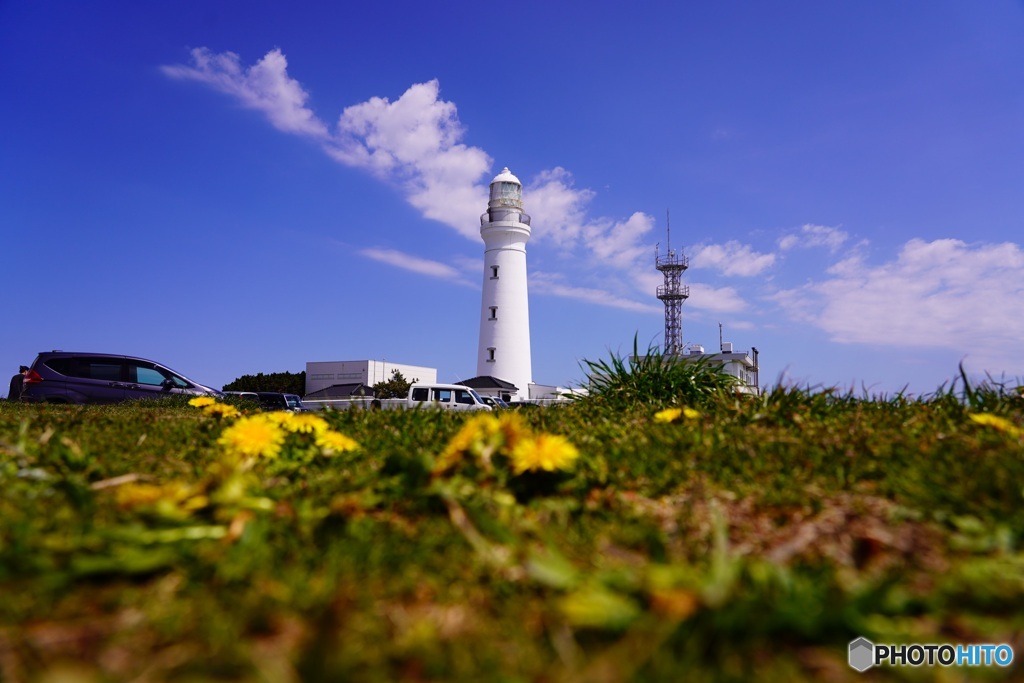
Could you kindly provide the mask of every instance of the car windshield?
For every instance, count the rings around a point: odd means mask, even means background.
[[[287,407],[292,408],[297,408],[301,406],[301,403],[298,397],[294,395],[286,395],[285,400]]]

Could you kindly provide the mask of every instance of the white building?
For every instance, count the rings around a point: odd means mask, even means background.
[[[483,283],[477,369],[477,376],[488,376],[509,382],[518,388],[518,398],[526,398],[532,378],[526,257],[526,244],[531,237],[530,216],[522,211],[522,183],[505,167],[491,182],[488,209],[481,217],[481,235],[485,244]]]
[[[418,381],[424,383],[437,383],[437,369],[433,368],[401,364],[383,360],[357,360],[355,361],[306,362],[305,395],[336,385],[361,383],[368,386],[390,379],[396,369],[409,381]]]
[[[686,346],[679,357],[688,360],[704,360],[714,366],[720,366],[724,373],[736,377],[739,381],[736,388],[738,392],[756,395],[760,393],[759,380],[758,353],[756,347],[752,348],[753,356],[745,352],[734,352],[732,342],[722,342],[720,353],[706,353],[703,346],[695,344]]]
[[[758,351],[756,347],[752,347],[752,353],[734,351],[732,342],[723,342],[719,353],[706,353],[704,347],[698,344],[689,344],[684,346],[680,354],[666,354],[662,357],[667,360],[672,359],[685,362],[702,361],[711,366],[720,367],[724,373],[737,378],[738,382],[733,389],[736,393],[755,395],[760,395],[758,356]],[[646,356],[629,356],[628,362],[632,365],[647,358]]]

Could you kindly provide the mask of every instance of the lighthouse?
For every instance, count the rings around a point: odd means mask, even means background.
[[[519,399],[528,398],[532,376],[526,258],[526,244],[531,237],[530,216],[523,212],[522,185],[506,166],[491,182],[487,212],[481,216],[481,235],[485,245],[483,282],[477,372],[480,377],[489,376],[515,384]]]

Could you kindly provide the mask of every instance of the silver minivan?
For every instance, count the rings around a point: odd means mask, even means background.
[[[221,395],[219,391],[200,384],[154,361],[129,356],[95,353],[53,351],[39,353],[25,378],[22,400],[28,402],[67,403],[81,404],[114,403],[129,400],[153,399],[175,396]]]

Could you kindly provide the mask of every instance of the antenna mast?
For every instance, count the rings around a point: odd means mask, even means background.
[[[666,209],[667,253],[664,257],[660,254],[660,249],[656,247],[656,269],[662,272],[664,277],[664,285],[657,287],[657,297],[665,304],[664,356],[677,356],[681,354],[683,344],[681,328],[681,316],[682,304],[689,295],[689,287],[681,284],[681,275],[688,267],[688,259],[680,250],[678,255],[671,249],[669,213]]]
[[[668,207],[666,210],[666,219],[667,241],[667,248],[670,255],[671,253],[671,244],[670,221],[670,213]]]

